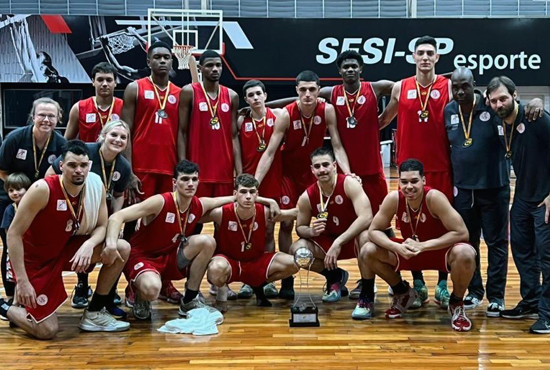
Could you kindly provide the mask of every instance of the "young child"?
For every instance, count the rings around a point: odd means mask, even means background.
[[[17,207],[23,196],[31,185],[30,179],[24,173],[12,173],[7,178],[4,184],[4,188],[12,202],[5,210],[1,225],[2,232],[7,233],[8,230],[14,218]],[[15,283],[8,254],[8,245],[3,245],[1,265],[2,279],[7,299],[12,299],[14,294]]]

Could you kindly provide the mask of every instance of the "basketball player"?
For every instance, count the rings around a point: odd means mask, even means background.
[[[550,205],[550,174],[547,170],[550,165],[550,115],[546,112],[535,121],[529,122],[526,116],[524,104],[517,102],[517,91],[514,82],[505,76],[492,78],[487,87],[487,94],[491,107],[496,113],[500,137],[504,143],[507,158],[511,158],[516,176],[516,182],[513,205],[510,214],[512,255],[520,276],[520,291],[522,299],[515,308],[501,311],[499,316],[511,319],[534,318],[538,319],[530,328],[530,333],[546,334],[550,333],[550,279],[548,275],[550,268],[550,227],[549,223]]]
[[[215,209],[210,214],[208,219],[216,223],[216,254],[208,266],[208,281],[220,288],[234,281],[240,281],[252,287],[256,296],[258,307],[270,307],[271,303],[267,300],[263,289],[266,284],[292,275],[298,272],[293,256],[283,253],[265,252],[266,227],[269,216],[265,206],[257,203],[259,183],[251,174],[242,174],[236,177],[234,194],[237,201]],[[282,210],[280,215],[274,221],[290,220],[296,218],[296,209],[292,210]],[[219,289],[217,297],[217,305],[223,312],[227,309],[224,289]]]
[[[310,163],[309,156],[312,151],[323,145],[325,133],[328,129],[336,158],[341,169],[344,174],[351,174],[347,155],[342,145],[338,131],[335,110],[332,105],[317,100],[320,89],[320,79],[314,72],[306,70],[300,73],[296,79],[296,91],[298,95],[298,100],[286,106],[277,120],[277,124],[267,147],[258,164],[255,176],[258,180],[262,184],[267,173],[270,169],[281,144],[285,141],[282,150],[283,176],[283,184],[281,198],[281,207],[287,209],[295,208],[299,197],[315,180],[308,163]],[[292,242],[293,221],[281,222],[279,238],[279,250],[288,253]],[[294,296],[293,283],[293,277],[283,280],[279,297],[292,300]]]
[[[391,192],[385,199],[369,229],[369,243],[362,249],[359,257],[361,270],[364,279],[363,289],[357,306],[352,315],[356,319],[367,319],[372,317],[374,297],[372,289],[366,289],[374,279],[375,274],[385,280],[392,288],[394,294],[391,306],[384,315],[389,319],[400,318],[416,298],[417,292],[401,279],[400,270],[421,270],[430,269],[450,271],[453,282],[453,292],[450,297],[448,310],[452,317],[451,324],[455,331],[469,331],[472,325],[465,313],[463,297],[475,269],[475,249],[464,241],[468,241],[468,231],[461,217],[453,208],[443,193],[427,186],[422,163],[412,158],[402,162],[399,168],[400,190]],[[403,239],[390,238],[384,232],[390,225],[395,216],[399,217]]]
[[[23,198],[8,233],[9,255],[17,279],[16,300],[25,307],[11,306],[0,298],[0,313],[31,335],[39,339],[52,339],[59,330],[56,311],[67,298],[62,277],[62,271],[71,270],[78,272],[86,271],[96,263],[101,261],[103,265],[99,273],[97,287],[89,307],[82,317],[78,328],[87,331],[121,331],[129,329],[129,323],[117,321],[104,310],[110,289],[119,275],[130,252],[128,243],[121,240],[103,248],[107,218],[107,212],[104,187],[98,175],[88,173],[90,166],[88,149],[82,141],[75,140],[68,143],[63,150],[62,175],[54,175],[38,181],[32,186]]]
[[[64,135],[67,140],[71,140],[77,137],[84,142],[96,142],[102,129],[106,123],[112,120],[119,120],[121,115],[124,100],[114,97],[114,90],[116,86],[116,79],[117,69],[112,65],[105,62],[101,62],[94,66],[92,70],[92,84],[95,89],[95,96],[79,101],[73,105],[70,111],[66,130]]]
[[[328,148],[321,147],[314,150],[311,154],[311,171],[317,180],[314,184],[310,185],[298,200],[298,214],[296,231],[300,239],[293,244],[291,248],[292,256],[300,247],[306,247],[311,250],[315,259],[310,269],[323,275],[327,281],[326,293],[322,298],[324,302],[337,302],[341,297],[341,288],[346,282],[349,276],[348,272],[337,267],[337,260],[354,258],[358,257],[358,250],[368,241],[367,230],[373,217],[369,199],[364,192],[360,183],[351,177],[337,173],[337,167],[334,153]],[[312,215],[315,218],[311,224]]]
[[[122,112],[123,119],[130,127],[132,144],[128,146],[127,157],[131,163],[134,174],[129,186],[129,204],[137,202],[134,189],[139,193],[139,186],[143,190],[139,196],[143,200],[153,195],[171,191],[173,184],[172,179],[173,169],[177,163],[177,148],[184,145],[179,139],[178,133],[179,127],[178,109],[180,88],[169,81],[169,74],[172,69],[172,55],[170,47],[164,43],[159,41],[154,43],[149,47],[147,55],[147,63],[151,70],[151,75],[133,82],[127,86],[124,96],[124,104]],[[178,303],[183,295],[167,280],[163,285],[161,296],[166,298],[169,302]]]

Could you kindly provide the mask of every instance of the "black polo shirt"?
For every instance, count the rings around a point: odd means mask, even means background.
[[[513,168],[517,178],[516,181],[515,196],[527,202],[541,202],[550,194],[550,115],[545,111],[543,116],[532,122],[528,121],[524,114],[524,105],[520,103],[518,113],[513,126],[505,124],[504,127],[502,120],[496,116],[495,121],[499,124],[501,133],[504,128],[507,129],[507,138],[509,141],[512,128],[514,130],[511,147]],[[501,134],[501,145],[505,148],[504,136]]]
[[[505,158],[505,152],[498,135],[498,124],[493,120],[496,116],[490,107],[486,106],[481,93],[476,90],[476,105],[473,112],[474,115],[470,135],[473,141],[472,145],[464,148],[465,136],[459,113],[459,103],[453,100],[445,106],[445,122],[448,138],[451,145],[451,159],[453,171],[454,184],[457,188],[470,189],[490,189],[510,185],[510,161]],[[467,130],[470,114],[463,114],[464,119]]]
[[[117,155],[111,185],[111,189],[108,189],[108,192],[123,193],[126,189],[128,185],[131,173],[131,167],[128,161],[121,155]],[[90,153],[90,160],[92,163],[91,171],[96,174],[99,175],[103,182],[105,182],[101,165],[101,161],[99,151],[100,146],[101,148],[101,143],[85,143]],[[52,163],[52,167],[57,174],[62,174],[59,165],[61,161],[61,155]],[[108,182],[111,171],[112,165],[105,163],[105,174]]]

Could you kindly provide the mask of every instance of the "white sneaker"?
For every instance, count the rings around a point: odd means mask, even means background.
[[[105,308],[100,311],[92,312],[85,310],[83,315],[78,326],[82,331],[97,332],[103,331],[106,332],[116,332],[129,330],[130,326],[130,323],[122,321],[117,320],[107,312]]]

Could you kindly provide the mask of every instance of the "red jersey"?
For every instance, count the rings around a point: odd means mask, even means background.
[[[294,178],[296,182],[301,183],[310,184],[314,182],[315,178],[311,172],[310,167],[310,154],[319,147],[323,146],[324,137],[327,130],[327,125],[325,115],[325,111],[326,103],[317,103],[314,113],[311,118],[302,117],[298,108],[297,101],[286,106],[285,108],[288,112],[290,117],[290,124],[285,136],[285,141],[282,150],[283,173],[289,177]],[[309,129],[309,140],[306,139]]]
[[[193,93],[193,104],[189,126],[187,146],[187,158],[200,166],[201,183],[233,183],[234,163],[232,136],[232,107],[229,89],[219,84],[219,96],[214,100],[205,95],[201,83],[192,83]],[[211,125],[212,114],[206,99],[209,99],[212,110],[217,103],[216,116],[220,122],[216,125]]]
[[[383,173],[383,168],[380,153],[380,141],[378,117],[378,107],[376,95],[370,82],[361,82],[359,91],[355,94],[346,93],[343,85],[334,86],[332,90],[331,100],[335,108],[337,119],[337,127],[343,146],[346,151],[352,172],[361,176]],[[357,120],[357,125],[353,128],[348,125],[347,120],[350,115],[350,109],[353,113],[353,117]],[[349,105],[349,110],[346,102],[346,94]]]
[[[245,220],[240,220],[240,227],[235,210],[235,203],[231,203],[222,207],[222,217],[221,224],[217,230],[215,236],[217,247],[215,254],[222,254],[232,259],[243,262],[254,260],[262,256],[265,251],[265,238],[266,232],[265,209],[263,205],[259,204],[255,204],[256,212],[256,216],[250,241],[252,247],[248,251],[246,248],[246,242],[243,233],[248,237],[250,228],[252,223],[252,218]]]
[[[420,87],[421,97],[417,97],[416,81],[415,76],[402,80],[398,107],[397,152],[398,165],[410,158],[416,158],[423,163],[425,172],[450,171],[450,147],[444,121],[444,109],[449,100],[448,79],[438,75],[428,98],[429,88]],[[420,118],[421,106],[428,99],[427,109],[429,118]]]
[[[60,179],[60,175],[54,175],[43,178],[49,188],[49,195],[48,202],[44,209],[40,210],[23,236],[24,252],[25,264],[32,264],[39,268],[58,258],[74,232],[74,220],[61,187]],[[78,205],[79,197],[68,197],[76,212]]]
[[[203,214],[203,207],[198,197],[194,196],[191,201],[188,212],[179,213],[172,192],[167,192],[162,194],[164,201],[164,206],[158,215],[147,225],[141,224],[140,228],[131,236],[130,243],[132,256],[139,255],[155,257],[167,254],[177,249],[180,242],[179,236],[181,232],[179,224],[176,217],[180,218],[181,225],[185,228],[185,236],[190,236],[199,220]],[[186,221],[188,226],[184,226]],[[187,214],[187,219],[184,218]]]
[[[135,113],[132,142],[132,164],[134,172],[142,172],[169,175],[173,175],[173,170],[177,163],[177,138],[179,122],[178,112],[180,88],[169,81],[169,93],[166,98],[168,87],[163,91],[157,88],[159,98],[157,98],[153,84],[148,76],[137,81],[138,91]],[[159,97],[162,102],[166,97],[165,117],[161,117],[158,113],[161,108]]]
[[[344,184],[346,176],[338,173],[336,184],[332,195],[328,201],[328,205],[326,209],[328,216],[325,230],[321,235],[336,237],[344,233],[357,218],[352,202],[348,197],[345,192]],[[308,187],[306,191],[308,196],[312,211],[312,216],[317,216],[321,211],[320,192],[317,182]],[[323,196],[323,201],[327,202],[327,197]]]
[[[407,213],[407,207],[405,198],[400,190],[397,210],[397,214],[401,227],[402,239],[412,238],[414,229],[419,241],[424,241],[438,238],[447,233],[448,231],[440,220],[433,217],[426,203],[427,195],[433,189],[424,185],[424,196],[423,196],[421,208],[416,212],[409,208],[409,214],[413,221],[409,220],[409,216]],[[417,222],[419,216],[420,220]]]
[[[104,125],[110,120],[119,120],[121,115],[123,104],[123,100],[116,97],[114,97],[111,116],[109,120],[109,117],[110,106],[107,110],[102,110],[101,108],[97,107],[94,101],[94,97],[78,101],[79,113],[78,123],[79,125],[79,133],[78,135],[79,139],[85,142],[96,142]]]
[[[253,120],[256,124],[254,125],[251,117],[246,117],[243,121],[239,131],[243,169],[243,173],[246,173],[254,175],[263,152],[258,150],[261,139],[265,143],[266,148],[273,133],[276,118],[271,109],[266,108],[266,115],[265,120],[259,121]],[[259,189],[259,195],[279,200],[282,183],[282,158],[281,151],[277,150],[272,164],[263,181]]]

